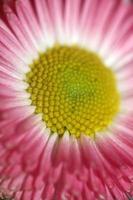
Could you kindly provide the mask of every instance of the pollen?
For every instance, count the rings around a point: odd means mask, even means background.
[[[60,137],[67,131],[72,135],[79,138],[81,134],[84,134],[94,138],[96,132],[101,132],[107,128],[112,122],[119,110],[120,100],[120,96],[117,87],[116,80],[114,74],[108,66],[107,68],[100,58],[96,54],[84,49],[80,48],[76,46],[55,46],[55,47],[48,49],[43,53],[40,54],[38,59],[33,62],[30,66],[30,71],[26,75],[26,81],[29,85],[27,92],[31,94],[30,96],[32,103],[36,108],[35,113],[42,113],[42,118],[46,125],[51,130],[51,134],[57,132]]]

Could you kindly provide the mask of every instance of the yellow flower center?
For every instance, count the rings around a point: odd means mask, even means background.
[[[52,48],[41,54],[39,58],[32,63],[30,73],[27,73],[26,80],[29,84],[27,91],[31,94],[32,105],[36,106],[36,113],[42,113],[43,119],[47,126],[51,131],[51,133],[57,132],[59,135],[63,135],[66,130],[72,135],[78,137],[82,134],[88,135],[93,137],[97,131],[102,131],[108,127],[119,110],[120,97],[116,87],[116,81],[113,73],[110,69],[105,66],[97,55],[93,53],[75,46],[70,47],[64,46],[56,46]]]

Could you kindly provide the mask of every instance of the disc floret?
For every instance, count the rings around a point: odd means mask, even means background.
[[[50,128],[51,132],[56,132],[60,135],[63,135],[66,130],[71,134],[79,137],[81,133],[86,134],[84,135],[94,136],[95,132],[104,130],[112,121],[119,109],[119,100],[120,100],[116,85],[116,81],[113,72],[103,64],[99,57],[95,54],[86,50],[76,47],[58,46],[47,50],[45,53],[41,54],[39,58],[32,63],[30,72],[26,75],[26,80],[29,84],[28,91],[31,95],[32,104],[36,106],[36,113],[42,113],[43,118],[48,128]]]

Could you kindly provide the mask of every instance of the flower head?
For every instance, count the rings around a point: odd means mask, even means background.
[[[65,200],[73,199],[84,200],[124,200],[133,194],[133,111],[132,107],[133,97],[133,89],[132,80],[133,72],[132,68],[133,60],[132,56],[133,44],[133,8],[120,0],[100,0],[100,4],[98,0],[27,0],[12,0],[3,4],[4,14],[0,21],[0,151],[0,187],[10,191],[15,199],[54,200],[52,199]]]

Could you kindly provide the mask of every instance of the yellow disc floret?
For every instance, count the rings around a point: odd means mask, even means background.
[[[48,127],[51,131],[51,133],[57,132],[59,135],[63,135],[66,130],[71,134],[79,137],[81,133],[90,136],[94,136],[97,131],[101,131],[105,129],[110,125],[112,121],[119,109],[119,94],[116,87],[116,81],[113,72],[103,64],[99,57],[95,54],[86,50],[80,48],[78,47],[56,46],[39,55],[41,56],[36,60],[35,60],[31,66],[31,69],[29,73],[27,73],[26,80],[29,84],[29,88],[27,90],[31,95],[32,105],[36,105],[36,113],[42,113],[43,119]]]

